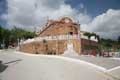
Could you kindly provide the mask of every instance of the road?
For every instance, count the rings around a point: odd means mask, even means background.
[[[120,80],[120,76],[117,74],[120,72],[119,68],[115,69],[112,69],[120,66],[120,61],[112,59],[100,58],[88,57],[84,56],[78,57],[70,58],[59,56],[41,55],[35,55],[23,53],[17,52],[13,50],[3,50],[5,51],[0,51],[0,60],[4,62],[2,63],[8,63],[8,69],[7,67],[4,71],[0,73],[0,79],[3,80],[39,80],[81,80],[79,79],[84,80]],[[105,63],[102,63],[103,62]],[[109,63],[110,62],[112,63]]]

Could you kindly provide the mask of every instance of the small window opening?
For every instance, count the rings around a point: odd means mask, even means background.
[[[71,35],[73,35],[73,32],[68,33]]]

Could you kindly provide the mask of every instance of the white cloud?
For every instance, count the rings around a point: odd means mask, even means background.
[[[76,10],[78,9],[72,8],[69,4],[65,4],[64,0],[7,0],[8,6],[7,12],[9,12],[1,17],[8,21],[7,22],[9,27],[15,25],[19,27],[25,28],[31,30],[33,30],[34,27],[40,27],[44,25],[47,20],[48,16],[51,19],[59,19],[60,17],[67,16],[71,17],[75,21],[80,23],[82,27],[81,28],[82,30],[95,32],[99,33],[102,37],[107,38],[112,38],[116,39],[118,35],[119,37],[120,31],[120,10],[115,10],[109,9],[107,12],[95,17],[92,21],[91,17],[88,14],[87,16],[85,9],[86,11],[84,4],[80,3],[80,6],[81,10]],[[84,10],[82,9],[83,7],[84,9]]]
[[[66,4],[65,4],[64,0],[7,0],[8,5],[8,9],[7,11],[8,13],[3,16],[7,21],[9,26],[13,26],[14,25],[25,28],[29,29],[30,27],[31,29],[34,28],[36,26],[42,26],[46,21],[48,16],[51,19],[57,19],[64,16],[68,16],[81,23],[88,23],[91,19],[88,15],[84,14],[77,10],[71,7],[70,5]]]
[[[88,24],[84,24],[82,25],[82,29],[89,31],[96,32],[102,36],[100,37],[115,39],[117,39],[118,36],[120,36],[120,10],[117,10],[109,9],[107,12],[100,15],[96,17],[92,20],[93,21]]]

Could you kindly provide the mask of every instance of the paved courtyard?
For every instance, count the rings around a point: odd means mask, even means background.
[[[4,62],[1,63],[6,63],[8,66],[5,71],[0,73],[0,80],[37,80],[81,80],[79,79],[84,80],[120,80],[120,60],[118,59],[112,59],[95,57],[85,56],[70,56],[66,57],[58,56],[37,55],[27,54],[19,52],[17,52],[14,50],[4,50],[0,51],[0,60]],[[72,58],[67,58],[70,57]]]
[[[113,68],[116,67],[120,66],[120,60],[109,58],[98,57],[90,56],[81,56],[77,57],[71,57],[77,59],[78,59],[91,63],[102,67],[108,70]]]

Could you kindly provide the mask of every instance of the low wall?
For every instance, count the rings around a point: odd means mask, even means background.
[[[86,39],[81,39],[81,49],[82,49],[81,51],[83,54],[87,53],[87,54],[91,52],[93,50],[99,49],[98,48],[99,45],[98,42]]]
[[[38,42],[39,41],[29,43],[23,44],[20,45],[20,49],[19,50],[23,52],[31,53],[38,54],[57,54],[58,55],[63,54],[67,47],[67,44],[70,43],[68,42],[73,43],[74,51],[79,54],[81,53],[81,51],[80,40],[78,39],[70,39],[68,40],[55,40],[45,41],[47,42],[42,41]]]

